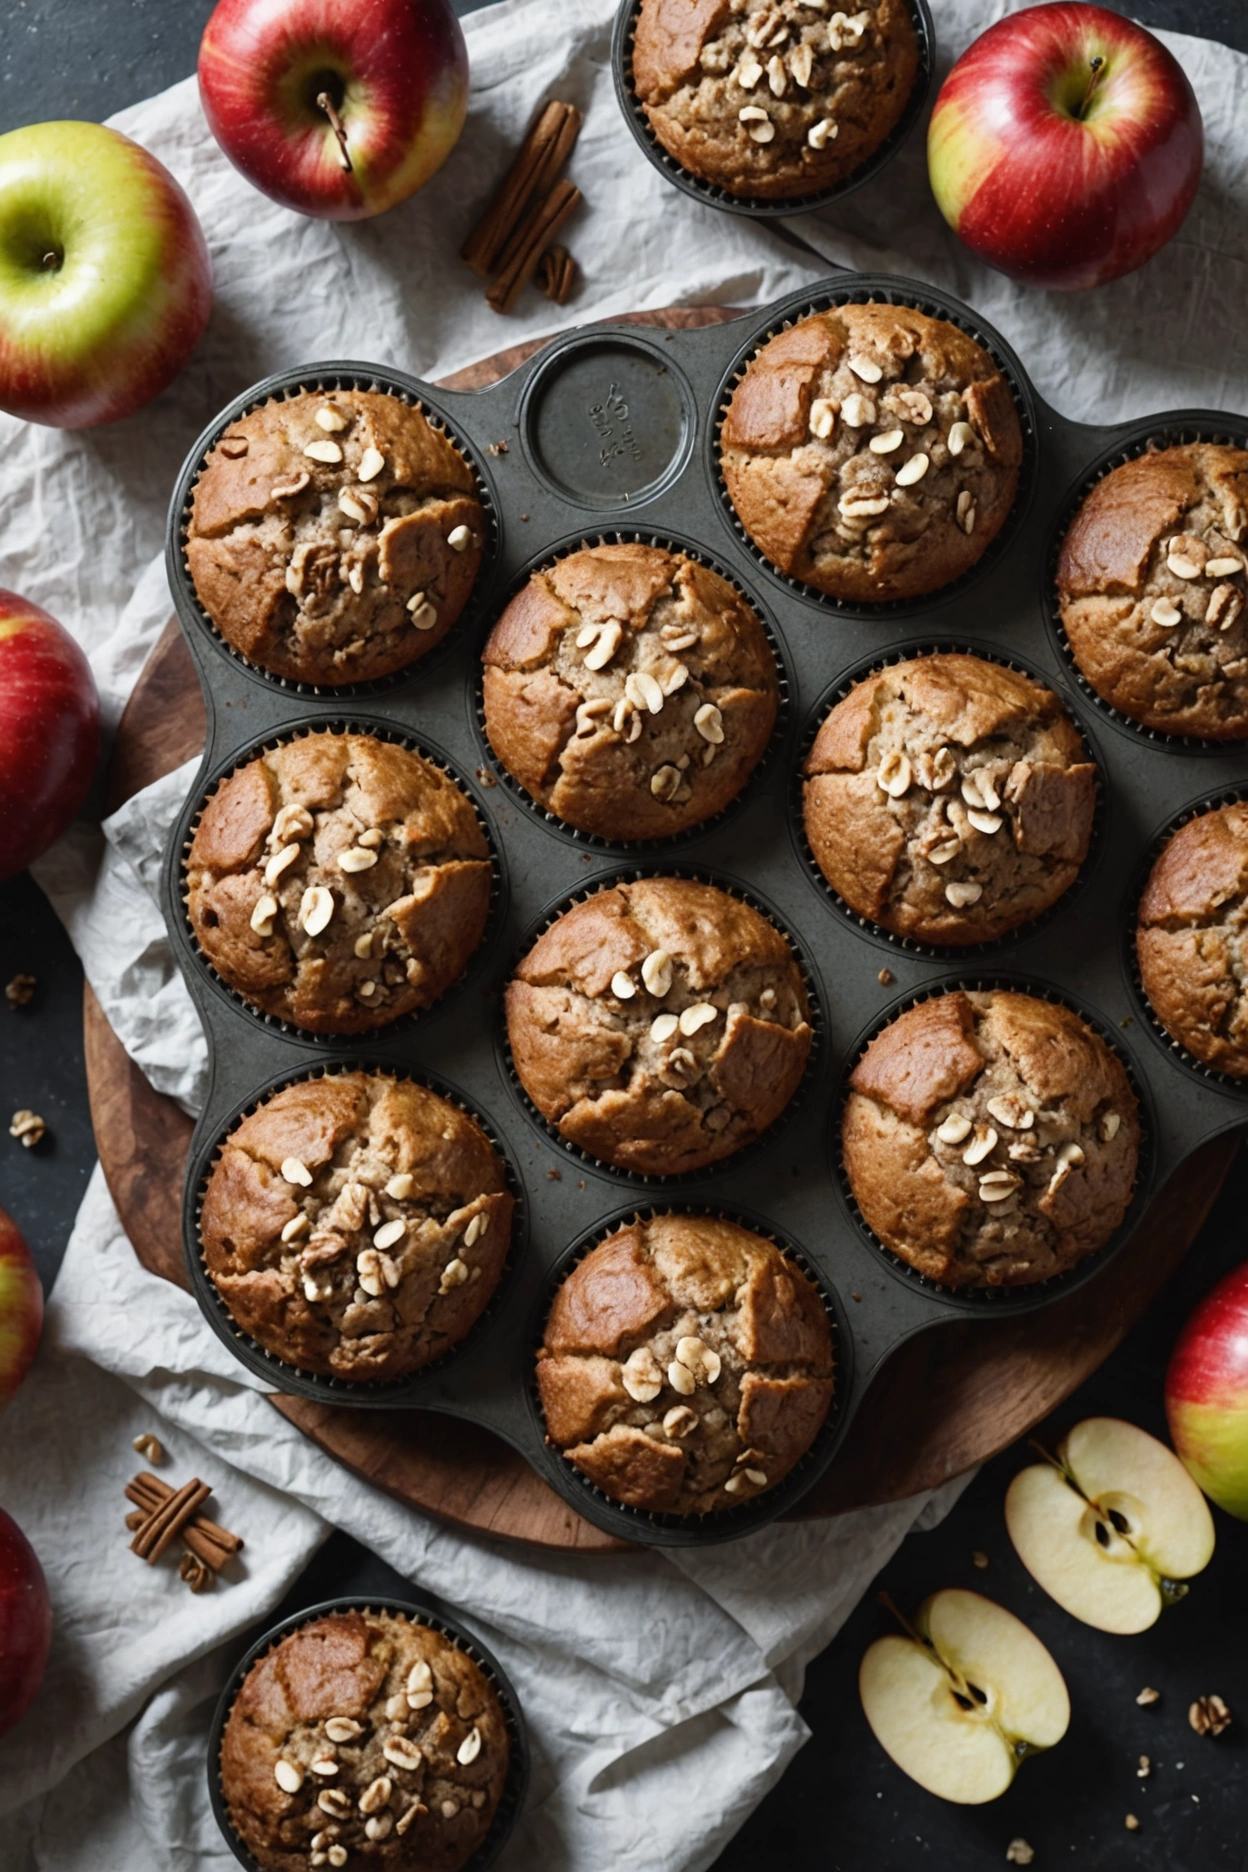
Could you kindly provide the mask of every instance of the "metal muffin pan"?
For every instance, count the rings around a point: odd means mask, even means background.
[[[927,0],[907,0],[918,43],[919,61],[913,88],[899,119],[877,150],[838,184],[804,195],[779,198],[737,196],[688,170],[660,144],[637,97],[633,77],[633,46],[642,0],[621,0],[613,31],[612,68],[617,100],[635,141],[655,168],[681,192],[707,205],[749,218],[775,220],[829,208],[861,187],[886,168],[926,114],[935,80],[935,30]]]
[[[463,1872],[485,1872],[497,1859],[515,1827],[523,1807],[530,1774],[530,1753],[526,1726],[514,1688],[493,1654],[440,1601],[423,1597],[399,1599],[374,1595],[362,1598],[339,1598],[310,1606],[278,1622],[262,1634],[235,1666],[217,1701],[210,1730],[206,1755],[209,1796],[214,1817],[231,1851],[247,1872],[262,1872],[261,1866],[232,1827],[219,1769],[222,1736],[231,1708],[250,1668],[292,1632],[323,1617],[344,1612],[383,1612],[404,1616],[438,1631],[474,1660],[497,1693],[507,1726],[510,1753],[507,1777],[490,1832],[463,1867]]]
[[[1068,422],[1036,397],[1018,360],[974,312],[947,296],[902,278],[840,275],[761,311],[699,331],[599,325],[563,335],[497,386],[455,393],[367,363],[317,363],[258,384],[223,412],[191,453],[174,496],[167,539],[171,586],[209,710],[207,752],[165,858],[164,905],[172,942],[208,1034],[212,1079],[189,1159],[185,1246],[194,1284],[217,1331],[223,1309],[206,1291],[195,1225],[200,1180],[232,1118],[280,1081],[361,1061],[427,1081],[473,1109],[500,1146],[524,1199],[528,1240],[517,1239],[505,1288],[472,1335],[403,1392],[308,1378],[262,1353],[265,1380],[277,1388],[367,1406],[408,1402],[478,1422],[501,1434],[596,1525],[648,1545],[723,1541],[786,1510],[832,1456],[880,1363],[906,1338],[947,1321],[1036,1311],[1095,1278],[1111,1256],[1128,1252],[1147,1203],[1205,1137],[1248,1121],[1248,1088],[1188,1068],[1138,1004],[1129,943],[1144,851],[1185,805],[1229,793],[1242,783],[1243,754],[1235,745],[1197,751],[1104,724],[1075,681],[1046,597],[1054,523],[1101,463],[1152,434],[1232,432],[1237,420],[1209,412],[1162,412],[1149,422],[1095,427]],[[184,848],[207,790],[250,749],[298,729],[375,721],[382,733],[399,732],[455,770],[487,824],[501,863],[497,917],[464,979],[427,1012],[367,1035],[324,1040],[253,1014],[206,967],[189,929],[181,897]],[[816,1269],[838,1320],[840,1382],[834,1418],[808,1463],[740,1516],[645,1516],[612,1504],[546,1444],[532,1401],[534,1323],[567,1248],[604,1234],[629,1206],[667,1204],[756,1215]],[[1007,981],[1064,999],[1113,1039],[1139,1090],[1147,1142],[1136,1200],[1115,1242],[1070,1276],[981,1298],[954,1295],[914,1275],[869,1236],[843,1190],[836,1139],[844,1081],[864,1041],[900,1005],[956,982]],[[537,1116],[510,1075],[499,998],[528,931],[621,871],[691,871],[754,897],[792,938],[819,1004],[817,1055],[793,1109],[757,1142],[716,1168],[675,1178],[638,1178],[582,1156]],[[954,319],[997,355],[1019,398],[1029,445],[1019,509],[982,565],[942,593],[913,605],[838,607],[763,564],[731,515],[716,464],[717,422],[737,374],[761,341],[809,311],[850,299],[887,299]],[[472,457],[489,503],[497,539],[469,608],[438,653],[358,696],[285,684],[249,667],[224,645],[194,600],[181,553],[186,502],[205,450],[238,414],[269,395],[367,381],[420,401]],[[522,569],[583,541],[640,536],[688,543],[754,599],[780,646],[788,693],[787,721],[740,803],[694,834],[644,847],[583,838],[499,779],[479,722],[479,658],[484,639]],[[1102,773],[1097,835],[1082,877],[1054,910],[1013,935],[967,952],[920,950],[846,913],[812,872],[795,819],[796,767],[832,694],[853,672],[955,643],[1016,663],[1051,685],[1070,711]]]

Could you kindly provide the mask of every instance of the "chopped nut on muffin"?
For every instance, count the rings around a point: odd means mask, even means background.
[[[636,93],[659,143],[691,174],[740,198],[787,199],[831,189],[861,167],[890,136],[913,94],[919,67],[919,45],[907,0],[865,0],[851,11],[831,10],[825,0],[643,0],[634,39],[633,72]]]
[[[1023,450],[1020,420],[1010,387],[988,352],[956,326],[903,306],[882,303],[843,306],[811,315],[762,345],[734,390],[721,433],[721,465],[728,492],[748,537],[782,571],[844,601],[870,603],[922,596],[945,586],[975,565],[1005,522],[1016,496]]]
[[[1076,663],[1099,696],[1132,719],[1158,731],[1217,740],[1248,738],[1248,585],[1244,536],[1248,521],[1248,450],[1197,443],[1147,453],[1110,471],[1091,489],[1063,541],[1057,576],[1060,613]]]
[[[846,1173],[864,1219],[883,1243],[933,1281],[955,1289],[1017,1286],[1050,1279],[1104,1246],[1124,1217],[1134,1188],[1140,1140],[1137,1102],[1122,1062],[1098,1035],[1066,1007],[1014,991],[944,993],[904,1011],[871,1042],[852,1073],[841,1135]]]
[[[305,1371],[357,1381],[393,1380],[419,1369],[461,1339],[488,1304],[506,1261],[514,1206],[502,1162],[480,1126],[461,1109],[416,1083],[377,1074],[342,1072],[288,1086],[265,1101],[231,1131],[209,1176],[199,1228],[207,1271],[235,1323],[275,1356]]]
[[[233,772],[211,796],[197,824],[186,863],[187,900],[191,924],[203,953],[230,987],[263,1011],[315,1033],[350,1033],[376,1028],[435,1001],[461,975],[486,926],[491,888],[490,850],[476,811],[452,778],[404,747],[365,735],[316,732],[260,755]]]
[[[1154,866],[1140,904],[1136,942],[1141,978],[1150,1005],[1165,1029],[1201,1063],[1237,1078],[1248,1077],[1248,858],[1248,805],[1233,802],[1188,821],[1171,836]]]
[[[804,821],[812,851],[826,879],[852,909],[899,935],[934,944],[976,943],[999,937],[1047,909],[1072,884],[1087,853],[1095,811],[1096,775],[1079,735],[1051,691],[1018,672],[965,654],[938,654],[892,665],[860,682],[828,713],[804,769]]]
[[[684,555],[641,544],[588,547],[537,572],[504,612],[485,647],[484,705],[489,742],[501,762],[542,806],[581,831],[627,841],[672,835],[719,813],[740,791],[768,744],[778,708],[778,678],[766,633],[754,612],[724,579]]]
[[[828,1318],[821,1297],[805,1273],[774,1244],[721,1217],[669,1214],[635,1221],[612,1234],[581,1260],[556,1293],[538,1360],[538,1384],[549,1436],[578,1469],[612,1498],[634,1508],[702,1515],[740,1505],[775,1487],[809,1449],[826,1417],[833,1393],[833,1356]]]
[[[660,877],[616,885],[575,904],[544,932],[517,970],[504,999],[515,1070],[531,1100],[567,1140],[608,1163],[646,1174],[679,1174],[719,1161],[764,1130],[780,1115],[801,1082],[812,1040],[804,980],[787,939],[757,911],[728,892],[689,879]]]
[[[385,392],[335,390],[276,397],[234,422],[209,453],[194,488],[185,556],[196,595],[219,632],[250,662],[277,676],[318,685],[338,686],[390,675],[419,659],[447,634],[469,598],[482,558],[487,529],[472,469],[453,443],[427,420],[421,409]]]
[[[440,1632],[394,1612],[365,1609],[328,1613],[283,1637],[247,1671],[224,1725],[219,1759],[220,1779],[231,1826],[265,1872],[306,1872],[306,1867],[384,1867],[396,1872],[459,1872],[489,1834],[505,1786],[510,1753],[507,1723],[499,1696],[477,1663]]]

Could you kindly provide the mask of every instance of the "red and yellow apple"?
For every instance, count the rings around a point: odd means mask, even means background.
[[[28,126],[0,136],[0,408],[28,420],[69,429],[120,420],[145,404],[172,380],[201,336],[211,310],[212,278],[207,246],[190,202],[167,168],[140,146],[111,128],[69,120]]]
[[[1248,1266],[1247,1262],[1225,1277],[1199,1304],[1186,1323],[1176,1343],[1166,1375],[1165,1406],[1174,1447],[1189,1473],[1206,1495],[1232,1515],[1248,1521]]]
[[[450,0],[219,0],[202,37],[198,67],[201,98],[209,126],[225,154],[253,185],[280,204],[311,216],[342,220],[376,216],[422,187],[449,156],[462,130],[467,108],[468,62],[464,38]]]
[[[44,1676],[51,1637],[51,1605],[46,1580],[36,1554],[19,1527],[5,1511],[0,1508],[0,1736],[13,1728],[33,1701]]]
[[[968,247],[1001,271],[1033,286],[1079,290],[1110,281],[1142,265],[1178,232],[1196,194],[1203,161],[1203,125],[1194,92],[1177,61],[1155,37],[1123,16],[1101,7],[1062,0],[1009,14],[985,31],[956,62],[940,91],[929,127],[928,156],[930,183],[943,216]]]
[[[10,1216],[0,1207],[0,1410],[10,1400],[25,1378],[37,1352],[43,1321],[43,1298],[41,1284],[25,1239]]]
[[[94,774],[99,746],[99,705],[93,677],[83,652],[60,624],[38,605],[0,588],[0,881],[20,871],[58,838],[82,804]]]

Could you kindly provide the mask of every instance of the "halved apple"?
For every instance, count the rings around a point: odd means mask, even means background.
[[[860,1666],[859,1689],[864,1713],[877,1740],[900,1769],[928,1791],[954,1803],[977,1804],[995,1799],[1008,1788],[1023,1758],[1058,1742],[1069,1727],[1070,1705],[1064,1679],[1049,1652],[1018,1618],[979,1593],[949,1588],[930,1597],[919,1609],[911,1635],[884,1636],[869,1647]]]
[[[1005,1507],[1007,1528],[1018,1555],[1039,1585],[1072,1616],[1098,1629],[1119,1634],[1139,1633],[1154,1624],[1164,1606],[1187,1593],[1183,1582],[1204,1569],[1216,1543],[1213,1521],[1201,1491],[1173,1452],[1145,1431],[1120,1419],[1098,1417],[1080,1422],[1059,1446],[1054,1459],[1021,1471],[1009,1486]]]

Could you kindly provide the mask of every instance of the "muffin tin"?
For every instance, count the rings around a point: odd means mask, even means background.
[[[1154,1194],[1203,1139],[1248,1119],[1248,1089],[1188,1068],[1138,1003],[1130,941],[1142,854],[1176,817],[1242,782],[1243,752],[1169,744],[1092,706],[1068,664],[1050,595],[1051,541],[1091,476],[1153,435],[1248,435],[1244,420],[1206,411],[1165,412],[1146,422],[1094,427],[1069,422],[1036,398],[1010,349],[959,301],[905,279],[843,274],[738,320],[687,332],[604,325],[566,333],[492,389],[454,393],[366,363],[319,363],[266,380],[225,409],[192,450],[172,497],[167,558],[177,609],[204,689],[209,723],[205,760],[171,838],[162,890],[172,943],[207,1031],[213,1070],[192,1144],[184,1206],[187,1263],[207,1318],[267,1387],[363,1409],[413,1406],[475,1420],[508,1439],[565,1499],[607,1533],[658,1546],[721,1541],[758,1527],[791,1505],[832,1457],[876,1370],[904,1339],[949,1320],[1026,1314],[1089,1282],[1128,1245]],[[235,1330],[204,1274],[195,1227],[203,1178],[231,1121],[265,1089],[312,1072],[363,1064],[411,1075],[464,1102],[500,1145],[525,1203],[504,1286],[463,1345],[414,1378],[376,1388],[303,1374],[265,1354]],[[464,978],[433,1008],[366,1037],[315,1038],[253,1012],[215,976],[198,952],[183,909],[182,864],[191,829],[213,780],[273,739],[315,727],[349,725],[400,735],[456,772],[487,824],[498,859],[498,901],[490,932]],[[790,1481],[752,1502],[697,1522],[624,1508],[603,1496],[545,1444],[532,1390],[532,1360],[556,1270],[631,1209],[668,1202],[736,1215],[787,1244],[816,1272],[838,1327],[838,1396],[828,1428]],[[1134,1203],[1113,1242],[1070,1273],[1033,1288],[957,1295],[935,1287],[885,1251],[859,1219],[840,1175],[837,1136],[845,1079],[866,1040],[906,1004],[946,986],[1001,983],[1065,999],[1118,1049],[1139,1091],[1146,1139]],[[516,958],[538,926],[621,871],[692,871],[755,900],[789,933],[811,979],[819,1042],[801,1095],[772,1131],[720,1167],[676,1178],[638,1178],[581,1155],[535,1115],[509,1069],[499,997]],[[1018,398],[1029,454],[1017,511],[980,566],[922,604],[840,606],[766,566],[744,539],[723,492],[714,456],[719,415],[739,373],[760,343],[808,311],[863,298],[906,304],[962,325],[997,357]],[[687,545],[751,596],[780,647],[788,702],[778,740],[737,806],[679,840],[620,847],[566,829],[499,779],[479,719],[479,656],[485,637],[522,568],[601,537]],[[206,450],[233,420],[267,396],[368,383],[420,401],[474,461],[494,534],[473,603],[438,651],[400,675],[346,695],[270,679],[229,650],[203,615],[184,571],[182,544],[190,491]],[[1059,693],[1102,771],[1097,837],[1079,883],[1036,924],[967,953],[922,950],[846,913],[811,868],[795,816],[795,770],[834,689],[878,663],[948,645],[1019,663]]]
[[[236,1859],[250,1872],[260,1872],[259,1863],[232,1827],[219,1770],[221,1741],[230,1710],[249,1670],[258,1660],[298,1628],[332,1614],[354,1612],[392,1613],[429,1626],[451,1641],[478,1665],[499,1697],[508,1732],[510,1755],[507,1776],[491,1831],[463,1867],[463,1872],[482,1872],[495,1863],[510,1836],[522,1811],[531,1770],[527,1732],[514,1688],[493,1655],[437,1601],[373,1596],[361,1599],[342,1598],[319,1603],[295,1613],[266,1630],[234,1667],[219,1697],[212,1720],[207,1747],[207,1770],[210,1804],[220,1830]]]

